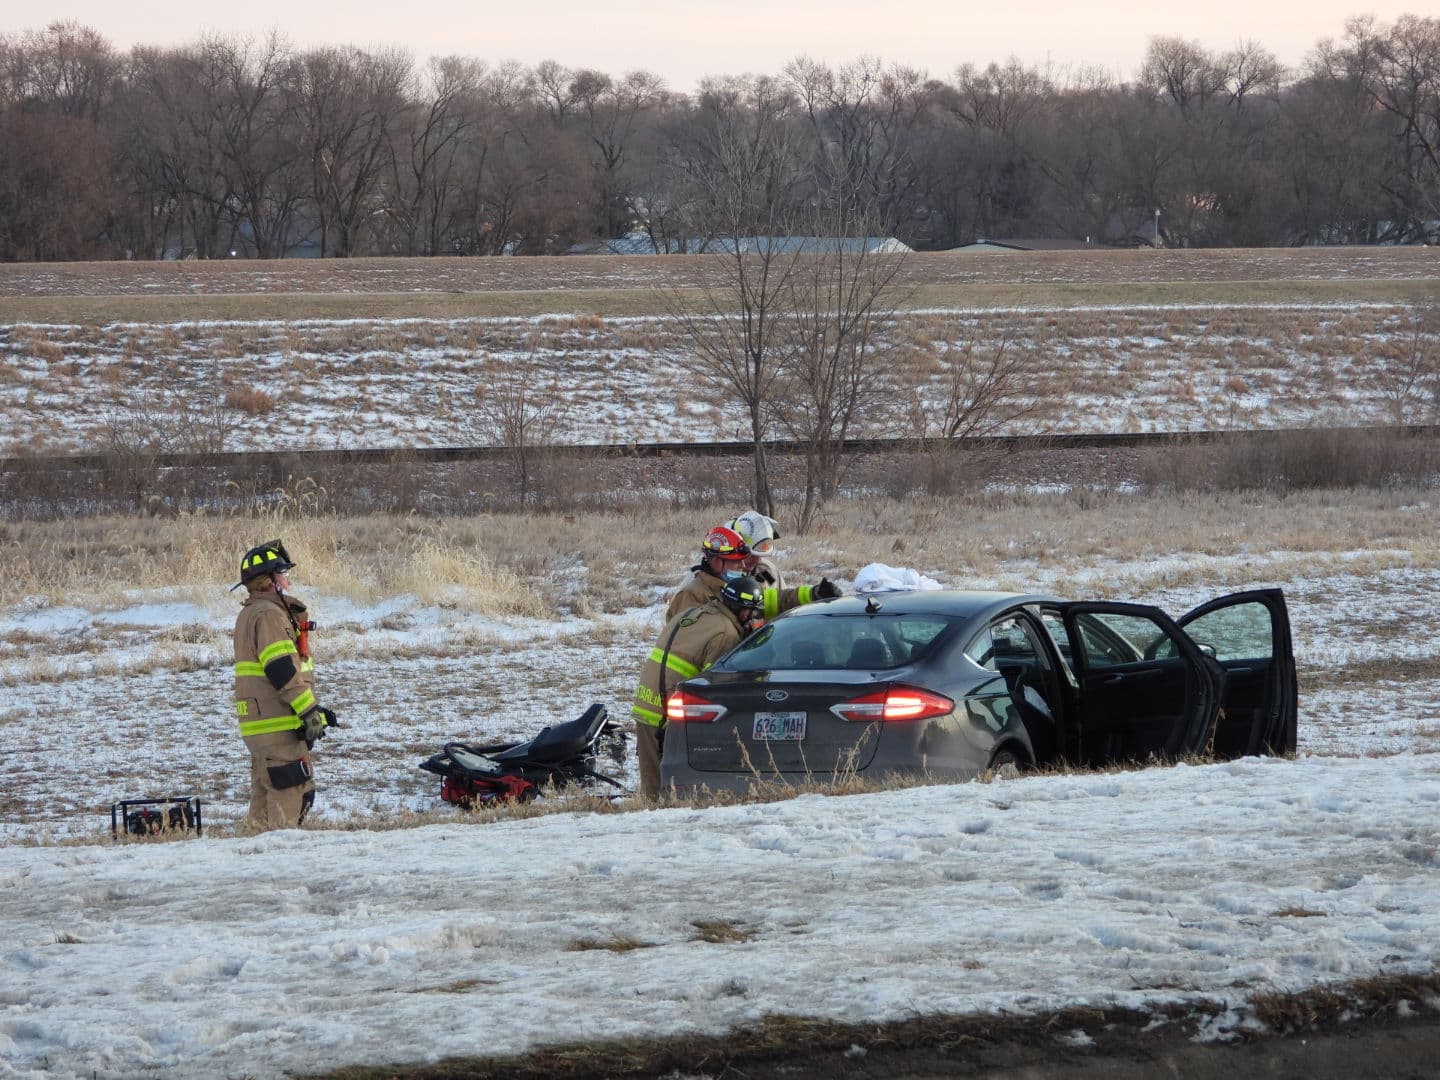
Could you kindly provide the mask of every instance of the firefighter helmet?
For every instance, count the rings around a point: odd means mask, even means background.
[[[240,574],[241,584],[245,584],[262,575],[287,572],[296,566],[283,544],[278,538],[252,548],[246,552],[241,561]]]
[[[741,535],[746,541],[752,552],[757,555],[768,555],[773,548],[773,540],[780,538],[776,520],[753,509],[746,511],[728,523],[728,527]]]
[[[762,610],[764,605],[764,586],[753,576],[744,575],[728,579],[719,594],[721,601],[732,611],[738,614],[746,609]]]
[[[702,556],[707,557],[718,557],[727,561],[736,561],[744,559],[751,554],[751,550],[744,537],[729,526],[721,525],[712,529],[702,543]]]

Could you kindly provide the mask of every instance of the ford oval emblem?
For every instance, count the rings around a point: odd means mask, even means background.
[[[773,702],[779,702],[787,700],[789,696],[788,692],[781,690],[771,690],[766,692],[765,696],[766,700]]]

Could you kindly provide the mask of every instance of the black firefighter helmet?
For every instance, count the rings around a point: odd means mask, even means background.
[[[248,550],[242,558],[240,568],[240,584],[247,584],[258,576],[286,572],[293,569],[295,565],[283,543],[277,539],[256,546]]]
[[[747,574],[727,579],[719,594],[722,604],[737,614],[746,609],[762,610],[764,605],[764,586],[754,577]]]

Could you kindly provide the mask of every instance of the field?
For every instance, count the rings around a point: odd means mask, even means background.
[[[324,783],[317,821],[334,825],[392,822],[439,810],[434,779],[414,767],[449,738],[520,737],[600,700],[623,718],[640,660],[657,631],[659,607],[691,561],[694,542],[722,510],[657,511],[640,530],[629,515],[489,515],[456,519],[368,518],[99,519],[0,526],[0,727],[9,765],[0,778],[0,807],[9,839],[97,838],[109,825],[101,809],[116,799],[178,792],[203,796],[218,827],[242,814],[247,784],[227,715],[236,538],[282,535],[298,560],[297,591],[314,607],[323,696],[348,725],[322,748]],[[784,539],[783,568],[792,581],[848,580],[869,561],[913,566],[951,586],[1019,589],[1152,602],[1177,615],[1215,594],[1279,584],[1289,597],[1300,666],[1302,754],[1383,755],[1440,750],[1440,645],[1420,628],[1440,618],[1440,535],[1433,492],[1414,490],[1189,496],[1078,490],[975,500],[854,500],[839,505],[810,536]],[[53,783],[57,732],[80,738],[94,775],[82,786]],[[152,752],[157,718],[174,737],[161,755]]]
[[[0,1055],[28,1075],[231,1075],[243,1060],[261,1073],[425,1058],[451,1014],[481,1027],[445,1031],[444,1054],[475,1053],[470,1033],[492,1023],[510,1053],[561,1040],[709,1033],[790,1012],[865,1023],[944,1011],[1052,1016],[1035,1043],[1069,1054],[1132,1005],[1153,1020],[1182,998],[1209,1036],[1241,1037],[1268,1001],[1348,978],[1432,976],[1440,726],[1440,520],[1435,469],[1372,463],[1367,486],[1205,483],[1215,461],[1178,452],[1160,460],[1049,457],[941,495],[916,495],[914,465],[864,464],[806,534],[783,536],[779,561],[790,583],[851,579],[868,562],[913,567],[949,585],[1146,601],[1177,615],[1218,594],[1274,584],[1286,590],[1300,671],[1298,759],[1032,779],[766,806],[652,811],[631,801],[493,826],[440,804],[436,779],[415,767],[446,740],[521,737],[600,700],[621,718],[663,606],[709,525],[744,508],[744,489],[677,469],[601,475],[617,493],[612,509],[447,514],[317,514],[326,476],[290,476],[281,495],[216,513],[0,521],[0,888],[21,943],[3,960],[32,991],[5,998]],[[512,358],[537,356],[570,378],[587,415],[573,442],[733,439],[736,419],[685,381],[684,346],[661,317],[657,289],[695,286],[697,260],[501,260],[0,267],[0,453],[28,455],[95,448],[129,411],[231,397],[235,449],[455,444],[472,432],[466,396]],[[1416,317],[1440,302],[1440,262],[1426,250],[923,257],[909,263],[917,293],[893,340],[917,370],[999,335],[1042,352],[1049,375],[1035,386],[1045,431],[1131,431],[1434,423],[1435,398],[1399,391]],[[234,834],[249,784],[228,706],[236,560],[246,546],[279,534],[297,558],[296,590],[314,609],[320,697],[345,724],[320,746],[316,829],[246,840]],[[109,803],[164,794],[202,797],[211,835],[190,866],[178,844],[109,845]],[[805,855],[784,822],[818,839],[813,900],[778,891]],[[1019,911],[1036,920],[1013,934],[970,925],[970,913]],[[707,886],[719,858],[748,859],[767,902],[742,877]],[[899,899],[953,918],[919,941]],[[859,942],[882,944],[893,965],[863,986]],[[152,897],[146,869],[161,868],[191,891]],[[125,1010],[95,990],[118,958]],[[619,1028],[584,1022],[597,996],[613,1002]],[[694,927],[713,915],[738,935],[717,946]],[[1133,842],[1150,852],[1151,873],[1104,845]],[[313,888],[292,896],[288,883],[332,857]],[[793,521],[798,491],[785,473],[778,516]],[[173,927],[195,952],[169,955],[158,928]],[[305,998],[266,1003],[276,973]],[[1427,982],[1404,1000],[1434,1001]],[[540,868],[515,853],[550,852]]]
[[[283,425],[285,449],[474,445],[488,440],[475,418],[476,393],[502,368],[524,362],[571,407],[558,442],[592,444],[733,440],[745,437],[743,417],[694,376],[693,348],[666,315],[666,298],[696,288],[710,264],[700,257],[653,259],[563,259],[85,264],[59,267],[0,266],[0,455],[73,453],[122,444],[155,416],[212,417],[224,449],[275,449],[273,426]],[[887,359],[894,392],[883,408],[867,409],[857,436],[919,435],[966,351],[1006,345],[1028,357],[1030,413],[1002,431],[1121,432],[1436,422],[1440,402],[1414,385],[1416,320],[1440,303],[1440,265],[1430,251],[1317,249],[1288,252],[1084,252],[990,256],[918,255],[903,265],[909,302],[888,335]]]
[[[14,764],[0,785],[12,835],[85,835],[84,806],[181,783],[204,791],[219,822],[235,814],[241,794],[228,739],[181,740],[162,768],[134,752],[149,730],[124,704],[134,697],[172,700],[180,730],[212,730],[222,722],[235,548],[279,532],[301,558],[300,587],[317,606],[330,703],[356,721],[332,751],[345,816],[433,810],[432,791],[412,764],[449,736],[520,735],[602,699],[623,716],[637,657],[656,630],[657,605],[693,560],[695,537],[746,500],[680,471],[629,472],[594,481],[618,492],[614,514],[317,519],[325,477],[288,477],[285,497],[241,518],[91,519],[0,525],[0,663],[1,727]],[[705,259],[578,258],[0,266],[0,304],[25,320],[0,327],[0,445],[50,451],[92,447],[128,400],[269,386],[234,437],[235,449],[450,444],[472,441],[465,396],[516,356],[547,356],[585,403],[575,442],[735,438],[735,418],[695,390],[657,290],[694,287],[712,265]],[[1287,588],[1301,644],[1304,751],[1385,754],[1431,746],[1440,723],[1422,719],[1440,698],[1440,654],[1407,630],[1431,610],[1437,549],[1432,498],[1423,469],[1380,490],[1189,494],[1156,476],[1213,470],[1198,458],[1119,470],[1096,457],[1022,470],[1018,460],[952,498],[924,498],[864,466],[809,536],[786,538],[786,568],[795,580],[849,576],[871,560],[914,566],[946,583],[1149,600],[1177,612],[1213,594],[1266,583]],[[1003,334],[1048,353],[1035,386],[1046,431],[1169,430],[1395,423],[1404,419],[1392,376],[1405,362],[1410,320],[1440,298],[1440,261],[1426,249],[919,255],[903,264],[911,286],[963,296],[998,289],[1017,305],[910,309],[894,335],[908,363],[940,372],[947,352]],[[92,750],[113,758],[102,790],[37,801],[30,796],[46,771],[47,733],[64,716],[125,716],[95,729]],[[432,319],[328,319],[330,303],[401,304],[419,297],[440,305]],[[45,304],[97,310],[118,299],[134,305],[139,322],[44,322]],[[292,304],[281,316],[218,324],[206,315],[211,303]],[[598,293],[646,308],[627,318],[576,312],[572,301]],[[1079,292],[1111,302],[1154,287],[1169,291],[1170,304],[1105,307],[1074,301]],[[506,318],[505,305],[540,296],[543,316]],[[619,492],[650,493],[641,529]],[[1225,291],[1238,302],[1215,306],[1207,290]],[[1412,396],[1402,404],[1424,412],[1437,403]],[[695,489],[697,499],[678,499],[667,483]],[[577,687],[575,670],[604,673]]]

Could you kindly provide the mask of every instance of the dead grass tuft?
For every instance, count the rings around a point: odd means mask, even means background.
[[[277,402],[275,395],[259,387],[245,386],[235,386],[228,390],[224,399],[224,406],[251,415],[263,415],[273,411]]]
[[[499,980],[473,978],[466,978],[439,985],[406,989],[404,992],[417,994],[422,993],[444,993],[448,994],[463,993],[479,988],[497,985]]]
[[[724,920],[694,920],[691,925],[697,930],[693,940],[717,944],[746,942],[758,937],[759,932],[757,928],[743,926]]]
[[[656,947],[656,943],[645,942],[620,932],[612,932],[607,938],[591,938],[578,939],[567,946],[567,951],[604,951],[623,953],[636,950]]]
[[[1259,991],[1249,997],[1248,1003],[1256,1019],[1272,1031],[1286,1033],[1310,1029],[1320,1025],[1338,1023],[1354,1017],[1371,1018],[1398,1013],[1403,1005],[1432,1000],[1440,991],[1440,971],[1427,974],[1380,975],[1345,984],[1315,987],[1296,993],[1273,990]]]

